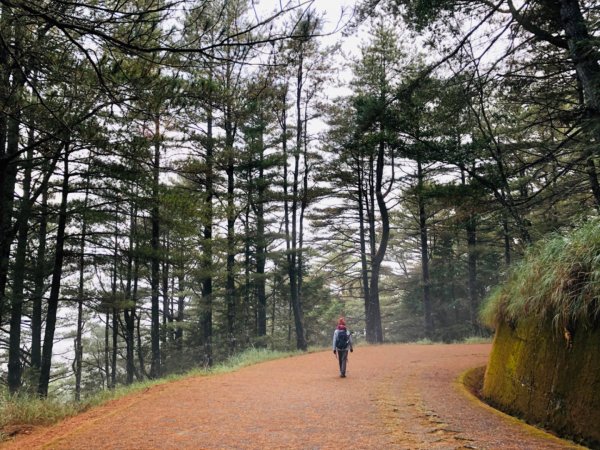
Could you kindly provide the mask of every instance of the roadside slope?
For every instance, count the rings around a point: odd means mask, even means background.
[[[158,386],[94,409],[54,426],[39,430],[2,445],[1,449],[20,448],[83,449],[97,448],[118,449],[159,448],[163,449],[200,448],[213,449],[236,448],[260,449],[269,448],[396,448],[407,449],[458,448],[552,449],[577,448],[570,443],[534,431],[529,427],[504,417],[468,398],[456,383],[456,377],[466,369],[486,364],[491,345],[391,345],[358,348],[350,356],[347,379],[338,378],[334,356],[331,352],[311,354],[259,364],[231,373],[206,377],[195,377]]]

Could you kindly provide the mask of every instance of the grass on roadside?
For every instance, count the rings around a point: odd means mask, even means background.
[[[486,337],[480,336],[473,336],[465,338],[462,340],[455,343],[470,344],[487,344],[492,342],[493,338],[490,336]]]
[[[520,318],[527,317],[535,318],[541,322],[549,318],[558,331],[578,323],[592,323],[600,318],[600,230],[600,221],[592,220],[580,228],[566,235],[557,234],[530,247],[521,261],[513,267],[506,282],[494,290],[486,300],[480,314],[482,321],[492,328],[501,323],[516,323]]]
[[[290,352],[272,351],[264,349],[249,349],[228,359],[228,360],[209,369],[195,369],[184,374],[167,376],[158,380],[152,380],[136,383],[129,386],[121,386],[113,390],[101,391],[79,402],[71,401],[64,401],[54,398],[41,399],[36,396],[23,394],[12,396],[0,387],[0,442],[24,429],[34,426],[50,425],[104,403],[153,386],[170,382],[192,376],[219,374],[235,371],[247,366],[267,361],[301,354],[301,352]],[[311,349],[308,351],[315,351],[318,349]]]
[[[413,341],[398,341],[386,342],[385,345],[405,344],[416,345],[436,345],[440,344],[444,345],[455,344],[487,344],[492,342],[494,336],[484,336],[477,335],[465,337],[461,339],[450,341],[439,340],[427,338],[423,338]],[[370,344],[364,343],[362,345],[368,345]]]

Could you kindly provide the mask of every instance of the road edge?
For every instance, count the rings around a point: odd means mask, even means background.
[[[518,426],[530,435],[546,439],[565,446],[565,448],[583,450],[589,450],[589,448],[576,443],[570,440],[555,435],[545,430],[530,424],[517,417],[508,414],[491,406],[472,392],[476,387],[471,384],[468,379],[476,370],[481,370],[482,366],[468,369],[460,374],[454,381],[454,387],[466,398],[473,404],[480,408],[488,411],[505,421],[513,425]]]

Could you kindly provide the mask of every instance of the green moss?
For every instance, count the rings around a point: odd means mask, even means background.
[[[575,331],[572,347],[563,337],[556,335],[550,319],[541,323],[531,318],[521,319],[514,328],[506,323],[500,325],[497,329],[492,352],[485,375],[482,393],[485,399],[502,410],[520,417],[529,422],[549,428],[564,436],[573,438],[594,445],[600,445],[600,367],[600,330],[582,327]]]
[[[565,436],[570,436],[594,445],[600,445],[600,370],[600,220],[594,220],[567,235],[556,235],[531,247],[522,261],[513,267],[505,284],[495,289],[487,299],[481,311],[481,319],[496,330],[492,352],[485,376],[483,395],[488,401],[505,411],[519,416],[530,422],[548,427]]]

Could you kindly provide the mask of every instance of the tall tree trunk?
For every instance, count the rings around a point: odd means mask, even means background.
[[[115,205],[115,221],[113,259],[113,271],[111,287],[112,330],[111,361],[110,381],[109,388],[114,389],[116,386],[116,378],[117,356],[118,345],[119,309],[117,303],[117,292],[118,270],[119,240],[119,201]]]
[[[12,226],[12,220],[14,212],[14,198],[18,167],[18,160],[12,159],[4,166],[0,160],[0,272],[0,321],[6,300],[6,287],[8,279],[9,263],[11,250],[11,246],[15,237]],[[19,129],[19,120],[15,117],[8,118],[7,139],[7,152],[9,156],[17,153],[18,149]]]
[[[365,203],[367,210],[368,221],[369,253],[371,262],[376,252],[376,231],[375,208],[376,201],[375,188],[375,161],[374,157],[371,153],[369,156],[368,187],[368,196]]]
[[[370,281],[366,244],[365,217],[365,197],[364,174],[361,160],[357,162],[357,195],[359,219],[359,237],[361,256],[361,272],[362,288],[365,312],[365,324],[369,316],[370,288],[369,279]]]
[[[151,378],[151,374],[147,373],[146,368],[144,354],[141,337],[141,328],[140,324],[141,320],[141,315],[136,313],[135,315],[136,325],[137,347],[139,362],[140,368],[140,372],[147,378]]]
[[[110,313],[109,306],[106,304],[105,319],[104,347],[104,369],[106,381],[105,389],[111,389],[110,360]]]
[[[184,265],[183,258],[181,258],[181,267],[180,265],[177,272],[178,282],[177,312],[176,319],[175,338],[175,342],[177,350],[181,351],[183,348],[183,327],[185,299],[185,269]],[[183,253],[183,246],[182,248],[182,255]]]
[[[368,342],[376,342],[375,330],[371,322],[374,315],[372,299],[374,295],[373,290],[378,288],[378,286],[372,286],[373,276],[373,263],[376,253],[376,226],[375,207],[376,202],[375,187],[375,182],[376,172],[374,155],[370,153],[368,163],[367,192],[365,198],[365,204],[368,222],[368,235],[369,249],[368,249],[370,268],[370,276],[367,282],[368,288],[369,296],[366,300],[365,314],[365,325]]]
[[[225,150],[227,154],[227,164],[226,168],[227,180],[227,248],[226,271],[226,289],[225,293],[227,313],[227,337],[229,345],[229,352],[233,353],[236,346],[236,300],[235,277],[235,242],[236,238],[235,233],[235,221],[236,217],[235,204],[235,163],[234,144],[235,134],[232,116],[231,105],[227,105],[225,116]]]
[[[162,268],[162,291],[163,303],[162,308],[163,312],[162,317],[162,328],[161,339],[164,345],[166,344],[169,327],[168,325],[172,323],[172,316],[170,312],[169,283],[170,246],[170,241],[169,232],[167,229],[164,239],[164,254]]]
[[[136,234],[137,224],[137,207],[133,203],[130,219],[129,242],[127,272],[127,279],[125,297],[129,306],[124,308],[124,314],[126,333],[125,332],[126,346],[126,384],[133,383],[135,371],[135,358],[134,354],[135,340],[135,317],[138,275],[138,267],[137,244]]]
[[[20,359],[21,347],[21,331],[22,313],[24,298],[24,290],[26,255],[29,229],[29,221],[31,213],[31,189],[32,167],[33,150],[31,149],[27,152],[26,161],[24,162],[25,170],[23,185],[23,192],[18,222],[18,236],[16,253],[13,272],[13,292],[11,306],[11,311],[8,366],[8,384],[10,393],[16,393],[19,389],[21,385],[21,374],[22,368]],[[32,131],[34,130],[30,129],[29,136],[29,142],[33,141]]]
[[[83,291],[82,287],[83,285],[81,278],[83,272],[80,268],[80,280],[78,304],[77,327],[74,349],[75,355],[74,367],[75,371],[75,401],[79,402],[81,399],[82,364],[83,352],[82,336],[83,328],[83,301],[81,295]]]
[[[159,268],[160,266],[160,227],[159,204],[160,199],[159,195],[160,171],[160,143],[161,139],[160,130],[160,119],[158,115],[154,119],[155,123],[154,138],[154,151],[153,174],[152,196],[153,204],[151,211],[152,234],[151,243],[152,250],[151,263],[151,344],[152,352],[150,372],[150,376],[155,379],[160,377],[161,371],[160,338],[159,286],[160,280]]]
[[[479,304],[479,298],[477,284],[477,264],[478,260],[477,251],[477,218],[474,212],[470,210],[467,215],[467,219],[465,223],[465,229],[467,238],[468,280],[469,309],[471,325],[474,332],[479,332],[479,325],[477,315]],[[466,187],[466,179],[465,172],[461,170],[461,177],[462,185]]]
[[[251,273],[252,259],[251,248],[250,225],[250,217],[253,193],[251,170],[250,167],[247,172],[247,178],[248,192],[247,203],[245,208],[244,227],[244,294],[242,302],[242,312],[241,323],[245,326],[243,332],[239,330],[240,336],[244,336],[247,343],[249,338],[250,330],[255,334],[257,329],[257,307],[251,304],[253,297],[253,284],[251,280]],[[250,319],[252,305],[253,306],[252,323]],[[254,326],[249,326],[251,322]]]
[[[83,332],[83,307],[85,292],[84,288],[85,274],[85,244],[87,236],[87,215],[89,198],[90,176],[90,168],[88,163],[88,170],[86,174],[86,182],[84,202],[81,214],[82,220],[81,229],[79,263],[79,280],[77,301],[78,307],[76,336],[75,341],[75,359],[74,363],[75,373],[75,400],[80,402],[81,396],[82,362],[83,354],[82,336]]]
[[[41,191],[42,200],[41,201],[39,218],[38,245],[33,279],[34,287],[32,295],[31,335],[31,366],[33,375],[32,379],[39,378],[41,366],[42,354],[42,330],[43,320],[42,316],[43,312],[42,304],[46,286],[47,273],[49,269],[46,259],[47,240],[48,218],[49,214],[48,207],[48,201],[50,194],[48,186],[48,180],[53,173],[59,161],[63,146],[61,145],[51,161],[45,161],[43,164],[43,170],[46,174],[42,182],[44,187]],[[32,385],[32,390],[36,390],[36,386]]]
[[[293,271],[291,236],[290,227],[290,215],[288,171],[288,156],[287,103],[287,95],[289,86],[286,82],[282,94],[282,113],[281,117],[282,139],[283,167],[283,178],[284,204],[284,224],[286,248],[286,262],[288,275],[290,282],[290,286],[289,291],[287,291],[289,303],[288,316],[288,345],[291,345],[291,336],[292,328],[291,321],[293,309],[293,298],[294,287],[292,287]]]
[[[273,300],[271,303],[271,320],[270,333],[272,338],[274,337],[275,333],[276,320],[276,313],[277,309],[276,307],[277,303],[276,298],[275,291],[280,292],[287,292],[287,290],[282,287],[283,282],[281,274],[277,271],[274,275],[274,283],[273,281],[274,287]],[[272,349],[274,346],[272,343]],[[289,339],[288,344],[289,346]]]
[[[420,158],[417,162],[417,176],[418,184],[417,189],[419,216],[420,242],[421,252],[422,279],[423,289],[424,324],[426,337],[432,338],[434,329],[430,291],[429,251],[428,246],[428,228],[423,189],[424,175]]]
[[[60,289],[63,269],[66,224],[67,220],[67,203],[69,192],[69,170],[70,142],[67,142],[65,146],[62,191],[61,202],[59,212],[56,243],[55,259],[52,277],[51,289],[48,303],[44,341],[38,387],[38,394],[43,397],[47,397],[52,360],[52,355]]]
[[[17,165],[14,159],[18,148],[18,102],[14,101],[20,90],[18,84],[22,78],[20,70],[16,71],[13,85],[11,85],[11,75],[14,63],[11,59],[11,49],[7,46],[12,43],[14,34],[13,24],[14,18],[9,7],[1,5],[0,28],[2,33],[4,45],[0,45],[0,103],[5,106],[0,109],[0,327],[3,322],[3,316],[7,306],[5,294],[8,277],[10,252],[12,243],[14,237],[11,228],[14,200],[14,196],[17,174]],[[10,133],[15,134],[16,126],[16,136],[9,138]],[[17,89],[13,90],[15,84]]]
[[[583,160],[593,196],[596,209],[600,212],[600,182],[599,184],[594,157],[594,150],[595,146],[589,145],[583,150]],[[585,96],[583,86],[580,78],[577,76],[577,89],[579,96],[579,103],[582,107],[586,107]],[[596,137],[600,134],[596,133]]]
[[[303,52],[301,51],[299,55],[298,67],[296,79],[296,147],[294,153],[294,167],[292,191],[292,207],[291,255],[288,271],[289,269],[291,301],[293,310],[296,335],[296,345],[298,350],[307,350],[307,345],[304,328],[304,320],[298,281],[299,277],[298,254],[298,208],[299,196],[298,192],[299,178],[299,167],[300,155],[302,150],[303,126],[301,101],[302,103],[303,73]]]
[[[203,364],[209,367],[213,365],[212,350],[212,326],[213,270],[213,251],[212,232],[214,216],[213,209],[214,185],[214,152],[213,129],[212,98],[209,93],[209,106],[207,112],[207,137],[205,167],[205,181],[206,185],[205,200],[205,210],[203,225],[202,288],[201,325],[203,343]],[[209,79],[212,80],[212,72]]]
[[[582,11],[580,0],[558,0],[552,3],[559,8],[544,7],[557,12],[555,19],[562,26],[564,33],[564,42],[558,37],[545,31],[531,22],[528,18],[523,16],[515,6],[513,0],[509,0],[507,3],[513,17],[520,25],[540,39],[545,40],[553,45],[567,50],[585,94],[585,103],[591,117],[592,134],[596,137],[596,142],[600,136],[600,87],[597,82],[600,78],[600,65],[598,61],[594,35],[592,37]]]
[[[118,307],[112,307],[112,333],[111,356],[111,362],[110,385],[111,390],[116,388],[117,368],[118,346],[119,315],[119,311]]]
[[[383,333],[381,319],[379,292],[379,282],[380,270],[387,248],[389,241],[390,230],[389,215],[383,192],[383,173],[385,161],[385,144],[382,139],[379,143],[376,168],[375,189],[376,200],[381,220],[381,235],[379,245],[375,254],[372,259],[371,270],[370,295],[367,322],[367,340],[372,343],[379,343],[383,342]]]
[[[302,131],[302,143],[304,168],[302,186],[302,194],[300,202],[300,211],[298,235],[298,261],[297,265],[298,269],[298,298],[301,310],[303,309],[303,292],[304,269],[305,265],[304,260],[304,219],[306,210],[308,206],[308,185],[310,170],[308,152],[308,135],[307,131],[308,115],[308,100],[306,100],[304,114],[302,121],[303,126]]]
[[[469,213],[465,227],[467,238],[468,268],[468,287],[470,306],[470,321],[474,332],[479,332],[478,312],[479,304],[477,282],[477,220],[475,214],[471,212]]]
[[[598,83],[600,76],[600,66],[598,62],[596,49],[590,35],[584,18],[581,9],[579,0],[559,0],[560,10],[560,20],[564,29],[570,56],[574,64],[578,77],[581,81],[585,93],[586,102],[596,121],[600,119],[600,89]],[[596,131],[596,136],[600,134],[597,123],[593,124]]]
[[[47,205],[49,193],[46,188],[42,195],[40,214],[40,221],[38,235],[38,247],[36,255],[36,264],[34,278],[34,291],[32,296],[31,341],[31,364],[32,370],[38,377],[41,366],[41,359],[42,311],[42,306],[43,296],[45,289],[45,284],[47,268],[46,259],[46,247],[48,216],[48,205]]]
[[[257,334],[261,337],[267,335],[267,311],[265,270],[266,262],[266,249],[265,224],[264,209],[265,199],[266,181],[264,175],[264,147],[263,136],[261,132],[260,141],[259,170],[257,184],[257,194],[256,217],[257,222],[256,239],[256,291],[258,308],[257,315]]]

